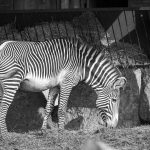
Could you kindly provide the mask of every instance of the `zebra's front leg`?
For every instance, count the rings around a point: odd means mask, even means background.
[[[60,88],[60,98],[59,102],[58,115],[58,121],[59,119],[58,125],[59,129],[58,130],[60,136],[63,136],[63,134],[65,123],[66,112],[68,100],[69,96],[73,86],[72,85],[72,80],[70,79],[71,80],[67,80],[67,82],[63,83]]]
[[[41,130],[42,130],[42,131],[44,134],[47,128],[47,122],[49,117],[50,124],[51,130],[53,128],[53,124],[52,120],[51,113],[54,107],[55,97],[55,95],[59,93],[59,88],[57,87],[53,87],[55,88],[50,89],[48,93],[48,91],[44,91],[43,94],[44,94],[46,99],[47,99],[47,102],[45,110],[44,118]]]

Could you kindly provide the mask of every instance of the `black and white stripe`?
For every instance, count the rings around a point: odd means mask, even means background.
[[[3,95],[1,108],[0,115],[0,126],[3,137],[6,137],[7,130],[5,120],[8,108],[13,100],[15,94],[21,83],[26,79],[27,75],[36,80],[37,79],[42,81],[44,80],[48,81],[51,79],[59,78],[59,83],[54,83],[48,88],[52,88],[59,85],[60,87],[60,95],[58,115],[59,117],[59,129],[62,131],[64,127],[65,112],[66,110],[68,98],[73,87],[73,86],[77,85],[79,81],[83,80],[93,88],[97,92],[98,96],[96,103],[97,106],[100,110],[100,114],[104,122],[107,122],[107,118],[109,118],[109,123],[113,118],[113,114],[114,108],[111,99],[118,99],[119,91],[113,87],[115,83],[118,79],[122,77],[121,73],[108,61],[102,53],[98,53],[96,49],[84,43],[82,43],[75,39],[53,39],[48,41],[42,42],[23,42],[13,41],[5,43],[0,49],[0,78],[2,79],[3,87]],[[47,104],[47,114],[53,109],[48,109],[48,108],[53,106],[49,101]],[[45,117],[44,125],[48,117]],[[62,74],[64,75],[62,80]],[[42,91],[47,89],[41,89]],[[62,73],[60,76],[60,71]],[[45,128],[45,125],[42,126]]]

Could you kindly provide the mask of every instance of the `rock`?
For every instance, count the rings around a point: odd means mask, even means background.
[[[140,101],[139,112],[139,116],[143,124],[144,123],[150,123],[150,69],[143,69],[142,72],[142,85],[140,97]]]
[[[84,41],[90,44],[96,46],[97,44],[97,46],[101,45],[101,41],[100,41],[104,36],[106,33],[103,26],[102,25],[97,17],[93,12],[87,11],[85,12],[83,12],[80,16],[74,17],[72,23],[73,21],[73,25],[75,29],[76,34],[81,37]]]
[[[139,88],[137,82],[136,77],[132,69],[125,69],[123,73],[127,79],[127,84],[125,89],[121,91],[121,98],[119,112],[119,118],[118,127],[132,127],[136,126],[140,124],[138,113],[139,109],[140,96],[139,95]]]
[[[66,124],[65,128],[69,130],[76,130],[74,129],[79,130],[81,130],[85,132],[88,132],[93,133],[97,131],[101,128],[102,128],[101,121],[101,116],[100,118],[99,113],[96,108],[92,108],[78,107],[71,107],[73,108],[68,108],[67,113],[66,119],[66,123],[64,124]]]
[[[16,94],[14,99],[10,107],[9,107],[6,119],[6,123],[7,125],[8,131],[19,132],[27,132],[31,130],[39,130],[41,127],[43,121],[39,115],[38,112],[38,108],[41,107],[45,107],[46,103],[46,101],[42,93],[36,93],[20,91],[20,89]]]
[[[101,128],[104,127],[100,125],[101,120],[101,116],[100,118],[98,112],[96,108],[92,108],[78,107],[71,107],[73,108],[68,108],[66,114],[65,125],[65,129],[70,130],[79,130],[90,133],[93,133],[97,131]],[[59,107],[55,106],[55,110],[52,114],[53,120],[55,123],[58,123],[58,119],[57,114],[58,108]],[[38,111],[42,118],[44,117],[44,108],[39,108],[39,111]],[[52,126],[51,125],[49,119],[48,120],[48,127]]]

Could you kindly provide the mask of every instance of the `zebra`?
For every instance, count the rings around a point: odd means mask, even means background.
[[[122,76],[121,72],[108,60],[102,52],[98,52],[98,50],[92,46],[91,46],[86,43],[81,42],[77,39],[67,38],[59,38],[57,39],[52,39],[41,42],[15,41],[7,41],[0,45],[0,77],[1,85],[3,92],[0,109],[0,127],[1,131],[2,139],[9,139],[8,133],[5,120],[8,109],[12,102],[14,98],[16,91],[20,88],[27,91],[37,92],[44,91],[50,89],[50,95],[48,99],[47,98],[46,114],[43,122],[42,129],[46,128],[47,117],[52,110],[53,104],[53,98],[55,94],[59,93],[59,101],[58,116],[59,120],[58,125],[58,132],[62,133],[64,129],[65,112],[66,110],[68,98],[73,87],[77,85],[81,81],[83,81],[92,87],[95,91],[97,95],[96,105],[100,113],[100,117],[102,118],[102,125],[109,127],[116,127],[118,120],[118,113],[120,98],[120,88],[125,86],[126,82],[126,78]]]

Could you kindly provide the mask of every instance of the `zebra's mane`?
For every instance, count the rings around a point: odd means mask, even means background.
[[[94,46],[88,43],[83,41],[79,38],[72,38],[74,39],[70,39],[74,42],[74,44],[81,46],[86,46],[87,47],[87,51],[89,47],[92,52],[93,50],[93,53],[95,53],[93,58],[92,61],[94,62],[97,58],[97,56],[98,58],[100,54],[103,61],[105,58],[107,62],[108,61],[109,62],[111,67],[114,68],[115,68],[116,72],[118,72],[119,76],[123,76],[122,75],[121,71],[116,67],[118,66],[114,66],[113,62],[109,59],[106,57],[105,52],[105,48],[103,47],[102,49],[98,49],[98,47],[94,47]],[[83,61],[85,60],[80,60]]]

